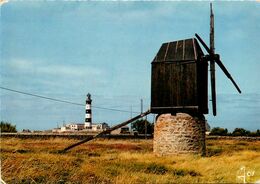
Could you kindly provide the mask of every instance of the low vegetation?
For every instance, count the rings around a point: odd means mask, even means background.
[[[254,171],[254,175],[246,178],[246,182],[254,182],[260,179],[260,141],[217,140],[207,140],[207,156],[203,157],[196,155],[183,155],[164,157],[158,157],[153,154],[152,149],[152,140],[115,140],[101,139],[90,142],[75,148],[69,152],[61,154],[58,151],[75,142],[75,140],[63,139],[50,139],[46,140],[40,139],[35,140],[31,139],[1,138],[1,159],[2,179],[8,183],[107,183],[191,183],[232,183],[237,182],[237,176],[242,166],[248,171]]]
[[[255,137],[260,136],[260,131],[258,128],[257,130],[252,132],[243,128],[236,128],[232,131],[234,132],[227,132],[229,131],[225,128],[215,127],[210,131],[210,135],[225,136],[242,136]]]
[[[0,126],[0,127],[1,132],[17,132],[16,127],[16,126],[11,124],[11,123],[1,121]]]
[[[147,133],[148,134],[152,134],[154,131],[154,124],[149,122],[150,121],[143,119],[139,119],[141,120],[137,120],[131,124],[131,128],[139,133],[139,134],[143,134]]]

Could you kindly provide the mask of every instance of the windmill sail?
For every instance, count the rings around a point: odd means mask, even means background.
[[[215,75],[215,63],[212,57],[210,61],[210,62],[211,86],[211,91],[212,105],[213,115],[216,116],[216,92]],[[212,8],[212,3],[210,3],[210,54],[214,55],[215,54],[214,39],[214,16]]]
[[[208,47],[198,34],[195,34],[196,37],[206,50],[208,53],[207,57],[205,57],[207,61],[210,61],[210,65],[211,83],[211,89],[212,105],[213,115],[216,116],[216,92],[215,73],[215,61],[224,73],[231,81],[236,88],[239,93],[241,93],[241,91],[239,87],[236,83],[223,64],[220,59],[219,55],[217,54],[215,54],[214,37],[214,16],[212,7],[212,3],[210,3],[210,48]]]

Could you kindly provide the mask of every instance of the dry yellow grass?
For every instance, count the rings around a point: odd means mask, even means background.
[[[222,140],[211,140],[207,141],[207,146],[208,153],[206,157],[202,157],[197,155],[183,155],[167,157],[157,157],[152,152],[152,140],[108,140],[102,139],[93,141],[80,146],[69,152],[64,154],[59,154],[55,151],[60,150],[73,143],[76,140],[60,139],[53,139],[43,140],[7,138],[1,138],[1,160],[2,178],[8,183],[130,183],[207,183],[211,182],[218,183],[235,183],[237,180],[238,171],[244,165],[247,171],[254,171],[254,175],[246,178],[248,182],[254,182],[260,179],[260,141],[256,141],[252,142],[248,141]]]

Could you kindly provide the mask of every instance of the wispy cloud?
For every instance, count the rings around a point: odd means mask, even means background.
[[[1,72],[2,84],[11,87],[17,88],[21,90],[30,90],[38,93],[39,92],[46,94],[57,94],[62,93],[68,95],[74,93],[77,88],[77,94],[85,94],[87,90],[94,89],[98,89],[107,86],[108,81],[107,77],[107,73],[104,69],[93,66],[87,65],[78,65],[59,63],[57,62],[53,63],[36,60],[21,59],[12,59],[8,62],[3,61],[2,66],[3,70]]]
[[[106,72],[102,70],[102,69],[90,66],[76,66],[63,64],[59,65],[56,64],[58,63],[52,64],[46,62],[38,61],[33,61],[21,59],[14,59],[7,63],[8,67],[10,67],[10,70],[14,70],[27,73],[30,72],[35,72],[41,75],[57,75],[67,77],[65,76],[82,77],[86,76],[96,77],[104,74]]]
[[[259,129],[260,118],[259,114],[260,110],[260,103],[259,98],[260,94],[222,94],[217,96],[217,109],[218,113],[216,117],[214,117],[210,115],[207,116],[208,121],[212,127],[218,127],[216,126],[224,127],[228,128],[231,132],[234,128],[240,127],[252,130]],[[211,103],[209,107],[211,109]]]

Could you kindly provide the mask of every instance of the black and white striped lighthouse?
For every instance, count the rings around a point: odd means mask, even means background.
[[[91,94],[89,93],[87,94],[86,105],[85,120],[85,128],[87,129],[91,129],[92,125],[92,119],[91,104],[92,100],[91,99]]]

